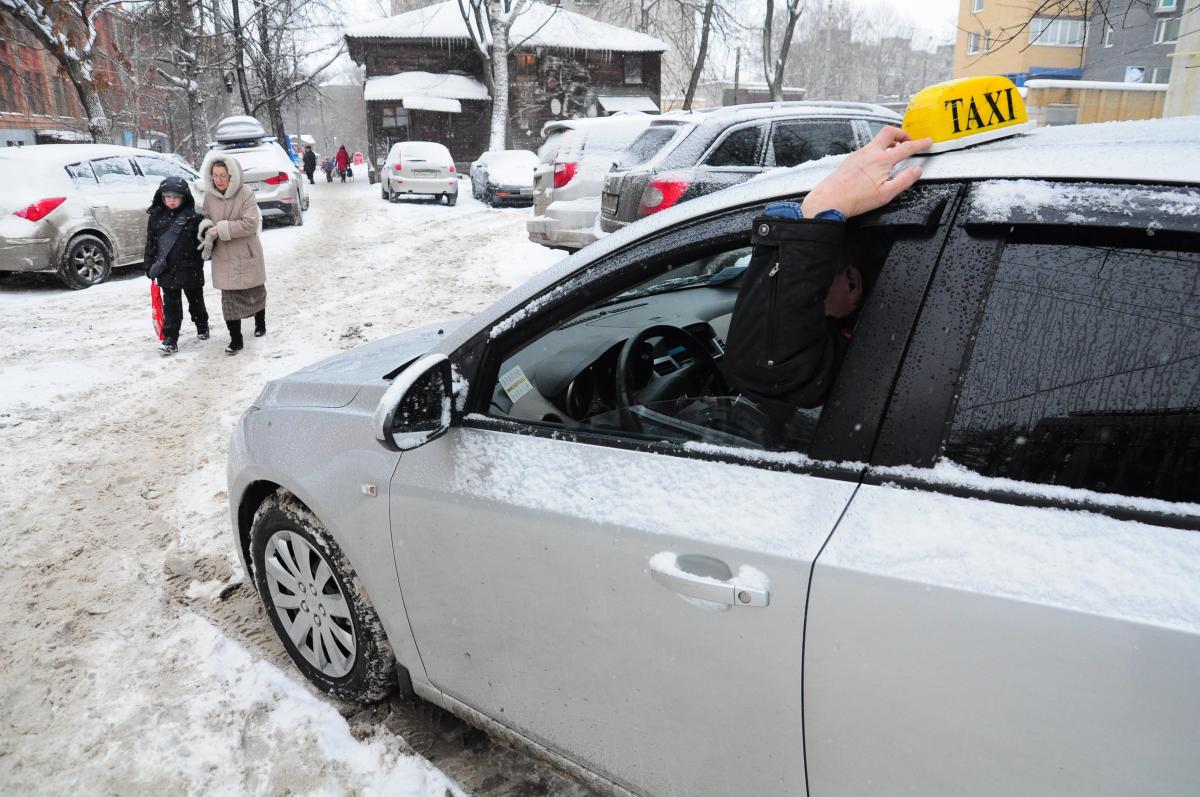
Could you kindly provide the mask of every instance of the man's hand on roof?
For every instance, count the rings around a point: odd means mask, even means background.
[[[892,176],[892,171],[900,162],[929,148],[933,142],[931,138],[912,140],[906,132],[896,127],[884,127],[869,144],[850,154],[834,172],[825,178],[808,194],[803,204],[803,216],[812,219],[822,211],[831,209],[839,211],[847,218],[871,211],[886,204],[917,181],[922,171],[919,166],[911,166]]]

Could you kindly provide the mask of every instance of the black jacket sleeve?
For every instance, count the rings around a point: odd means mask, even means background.
[[[724,375],[733,388],[750,396],[781,400],[798,407],[815,407],[824,403],[846,347],[837,326],[828,322],[824,310],[824,301],[833,276],[846,264],[845,222],[818,220],[787,220],[764,216],[754,220],[753,251],[750,264],[742,280],[731,321],[723,364]]]
[[[158,236],[155,226],[155,218],[153,214],[148,215],[146,240],[144,249],[143,268],[148,270],[156,255],[157,251]]]

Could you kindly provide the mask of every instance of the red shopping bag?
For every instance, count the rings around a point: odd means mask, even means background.
[[[152,317],[155,333],[161,342],[164,338],[163,332],[164,320],[164,312],[162,295],[161,290],[156,280],[151,282],[150,290],[152,310]]]

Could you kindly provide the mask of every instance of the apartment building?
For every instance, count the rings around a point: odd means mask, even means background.
[[[956,40],[953,74],[954,78],[998,74],[1009,76],[1020,86],[1029,78],[1080,78],[1083,74],[1088,5],[1084,0],[1066,0],[1049,10],[1046,3],[1034,0],[960,0],[959,29]]]

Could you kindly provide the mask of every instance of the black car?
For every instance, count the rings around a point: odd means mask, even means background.
[[[682,202],[748,180],[770,168],[794,166],[830,155],[845,154],[866,144],[883,125],[900,125],[901,117],[885,107],[863,103],[802,101],[752,104],[700,111],[656,120],[627,150],[623,158],[606,176],[602,196],[601,229],[611,233],[631,222]]]

